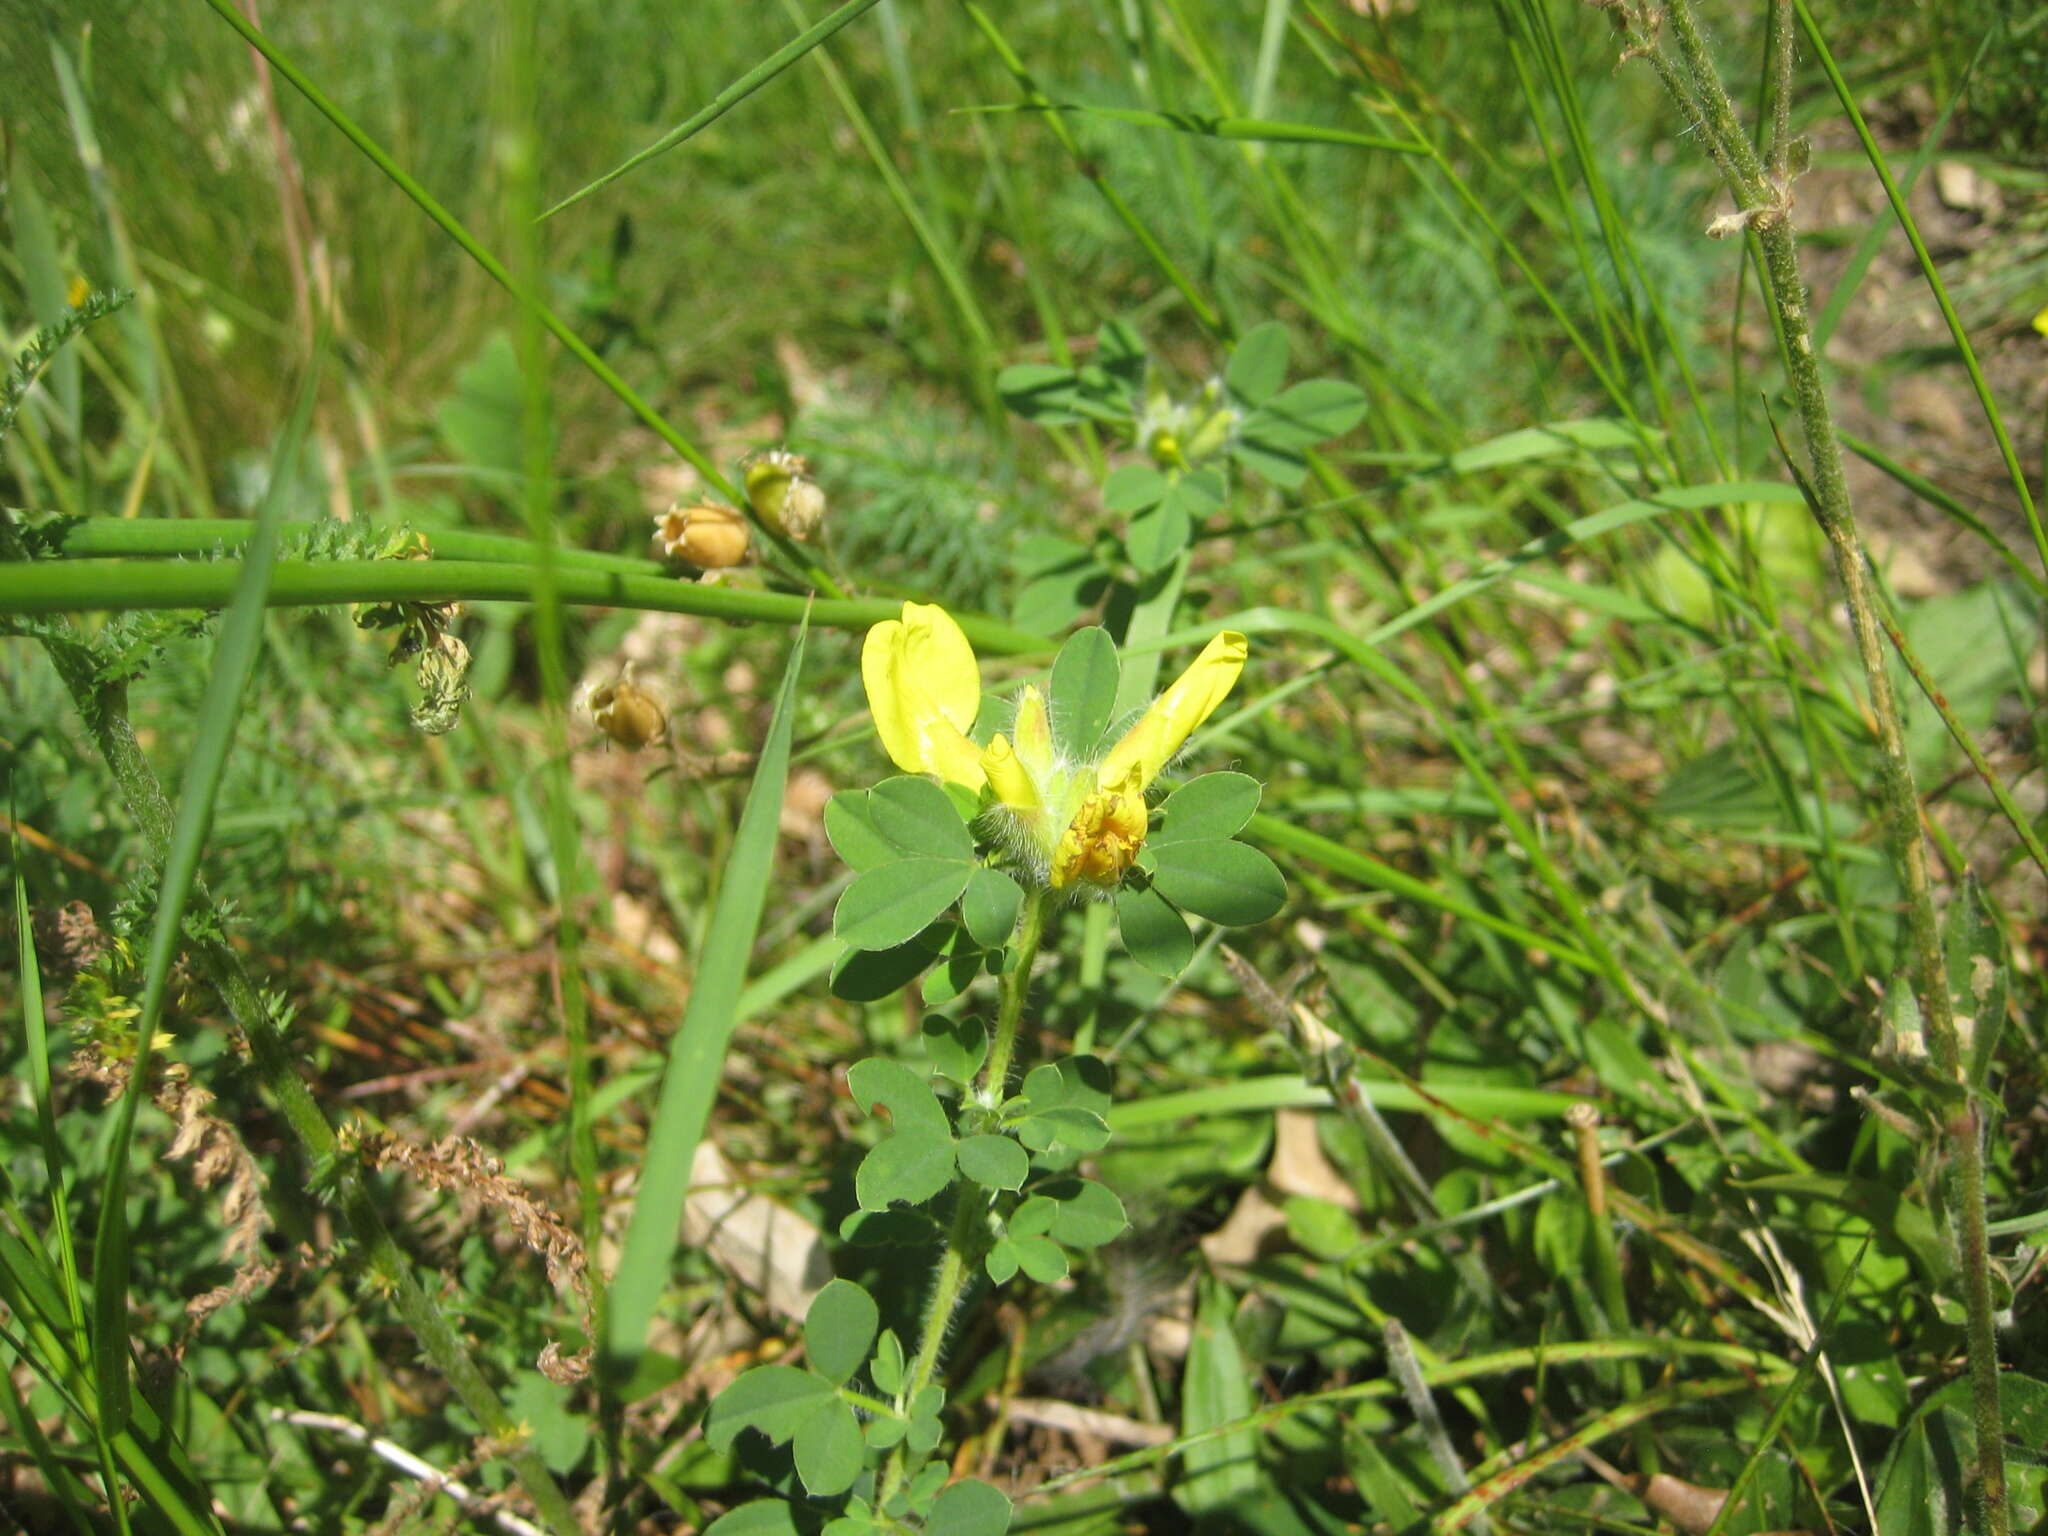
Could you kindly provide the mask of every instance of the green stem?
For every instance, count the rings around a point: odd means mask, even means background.
[[[1051,908],[1056,899],[1050,891],[1039,891],[1028,897],[1012,942],[1013,961],[1009,970],[1004,974],[995,1035],[985,1067],[981,1089],[983,1101],[995,1108],[1005,1097],[1031,971],[1040,947]]]
[[[235,561],[6,560],[0,560],[0,615],[153,609],[219,609],[231,600],[240,569]],[[537,566],[507,560],[278,560],[274,566],[268,601],[272,607],[394,602],[535,601],[543,585]],[[669,576],[635,575],[562,562],[553,581],[562,603],[693,614],[728,621],[752,620],[796,626],[808,609],[814,626],[860,629],[901,614],[901,602],[878,599],[816,599],[789,593],[711,587]],[[962,615],[960,626],[979,651],[1042,656],[1054,648],[1046,638],[995,620]]]
[[[933,1379],[945,1337],[966,1286],[972,1260],[985,1234],[989,1203],[987,1193],[978,1185],[961,1180],[953,1222],[932,1281],[917,1349],[895,1407],[904,1414]],[[975,1097],[989,1109],[999,1105],[1005,1096],[1032,971],[1055,898],[1051,891],[1037,891],[1027,898],[1011,943],[1012,961],[1002,980],[996,1031]],[[903,1446],[896,1447],[885,1468],[877,1503],[885,1503],[902,1484],[907,1466]]]
[[[223,937],[191,936],[187,951],[196,970],[221,998],[244,1033],[257,1071],[315,1173],[331,1173],[336,1202],[377,1283],[385,1289],[426,1355],[489,1435],[507,1443],[506,1459],[548,1528],[572,1536],[581,1529],[569,1504],[528,1437],[524,1438],[443,1312],[419,1282],[386,1224],[361,1168],[339,1152],[337,1137],[298,1071],[290,1043],[234,949]],[[80,643],[49,635],[46,646],[153,857],[160,865],[167,855],[175,814],[136,736],[126,710],[125,690],[99,681],[90,652]],[[194,886],[195,903],[211,904],[203,886]]]
[[[1879,616],[1843,469],[1843,455],[1813,340],[1785,182],[1771,173],[1739,127],[1688,0],[1671,0],[1662,12],[1680,46],[1684,78],[1665,55],[1643,10],[1625,9],[1633,47],[1649,56],[1689,119],[1707,126],[1706,140],[1762,249],[1769,301],[1778,316],[1788,381],[1806,439],[1814,511],[1829,541],[1851,610],[1853,638],[1864,670],[1880,752],[1880,782],[1892,855],[1905,887],[1915,978],[1934,1062],[1944,1077],[1963,1083],[1963,1054],[1954,1016],[1914,778],[1906,752],[1901,713],[1885,660]],[[2009,1535],[1996,1343],[1984,1205],[1983,1113],[1975,1099],[1967,1098],[1942,1121],[1952,1157],[1947,1202],[1960,1249],[1985,1527],[1991,1536]]]

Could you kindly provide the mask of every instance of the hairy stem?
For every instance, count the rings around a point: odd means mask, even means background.
[[[1964,1085],[1964,1069],[1914,780],[1905,745],[1901,711],[1885,661],[1879,616],[1843,469],[1843,454],[1814,343],[1783,168],[1790,162],[1781,125],[1770,148],[1777,174],[1768,169],[1740,125],[1700,31],[1690,0],[1671,0],[1657,16],[1625,0],[1622,9],[1631,50],[1650,58],[1690,122],[1705,124],[1709,146],[1763,253],[1768,300],[1777,315],[1790,391],[1804,431],[1815,513],[1830,544],[1851,612],[1853,637],[1866,680],[1879,751],[1880,783],[1892,856],[1905,887],[1914,977],[1934,1062],[1944,1078]],[[1985,1220],[1984,1114],[1976,1098],[1964,1096],[1942,1118],[1952,1166],[1946,1194],[1961,1261],[1985,1528],[1993,1536],[2007,1536],[2010,1528],[2003,1457],[1995,1324]],[[1655,34],[1661,16],[1678,42],[1680,60],[1675,68]]]
[[[995,1035],[985,1067],[980,1091],[984,1102],[992,1108],[1000,1104],[1006,1093],[1031,972],[1037,955],[1054,898],[1048,890],[1028,896],[1012,943],[1013,963],[1003,978]]]

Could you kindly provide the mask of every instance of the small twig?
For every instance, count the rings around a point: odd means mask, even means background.
[[[1076,1406],[1057,1399],[1012,1399],[1007,1405],[1008,1417],[1011,1421],[1038,1425],[1071,1434],[1092,1436],[1114,1444],[1141,1446],[1165,1445],[1176,1438],[1177,1432],[1171,1424],[1148,1423],[1122,1415]]]
[[[546,1536],[544,1530],[510,1511],[494,1506],[491,1500],[392,1441],[379,1437],[363,1426],[341,1416],[310,1411],[273,1409],[270,1415],[273,1422],[335,1433],[365,1446],[382,1459],[425,1484],[430,1492],[444,1494],[463,1506],[472,1515],[487,1515],[512,1536]]]

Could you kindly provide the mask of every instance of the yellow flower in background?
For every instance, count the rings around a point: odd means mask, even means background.
[[[974,791],[991,790],[1009,851],[1042,883],[1056,890],[1076,885],[1115,887],[1133,864],[1147,834],[1146,792],[1154,780],[1234,687],[1249,651],[1245,635],[1223,631],[1098,761],[1079,762],[1062,758],[1055,744],[1046,700],[1034,686],[1022,690],[1012,728],[979,748],[968,736],[980,704],[980,675],[971,646],[952,617],[936,606],[905,603],[901,620],[888,620],[870,629],[862,653],[863,678],[878,732],[893,762],[909,772],[930,773]]]

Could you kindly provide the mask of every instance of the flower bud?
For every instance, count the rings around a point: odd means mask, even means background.
[[[765,524],[795,541],[807,541],[823,518],[826,502],[821,488],[808,477],[808,464],[802,457],[779,450],[770,450],[746,465],[745,484],[750,504]]]
[[[693,505],[676,504],[655,520],[656,542],[665,558],[683,561],[707,570],[733,567],[745,561],[749,546],[749,533],[745,520],[735,508],[708,501]]]
[[[410,713],[412,724],[425,735],[441,735],[453,730],[460,718],[462,708],[470,693],[468,678],[472,657],[466,645],[453,634],[440,633],[426,646],[415,672],[415,679],[422,690],[422,698]]]
[[[638,751],[660,739],[666,733],[667,717],[658,700],[623,676],[619,681],[597,687],[588,695],[587,706],[594,722],[605,735],[627,751]]]

